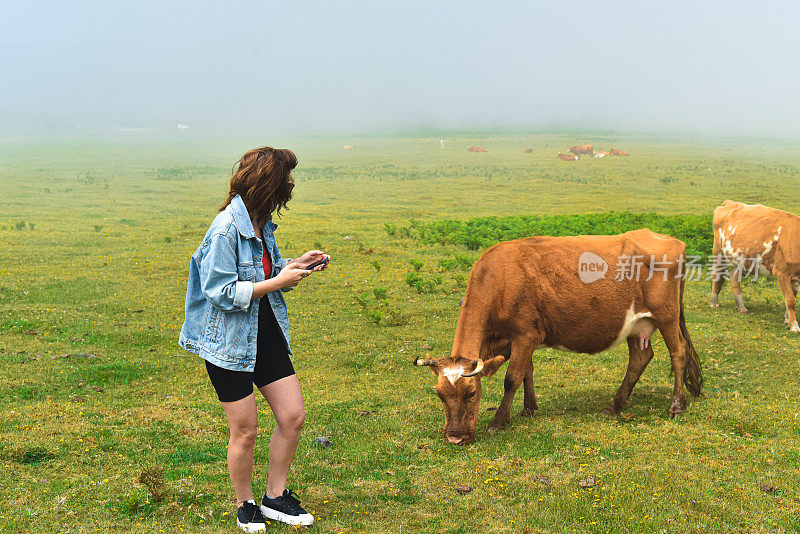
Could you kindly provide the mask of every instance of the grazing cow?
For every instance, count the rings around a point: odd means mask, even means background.
[[[529,154],[533,152],[533,149],[532,148],[528,148],[526,149],[525,149],[524,153]]]
[[[343,150],[350,150],[354,148],[354,145],[345,145],[341,148],[343,148]]]
[[[500,243],[484,253],[472,269],[450,356],[437,359],[416,359],[414,365],[430,367],[437,379],[435,390],[445,406],[444,437],[453,445],[474,442],[481,390],[481,377],[493,375],[505,361],[509,361],[504,383],[504,397],[489,426],[490,433],[505,426],[509,420],[513,397],[520,384],[524,385],[523,415],[531,415],[538,407],[533,381],[532,354],[537,347],[546,346],[582,353],[598,353],[627,340],[629,359],[624,381],[604,412],[615,415],[625,406],[634,386],[654,355],[650,337],[658,329],[670,353],[675,382],[669,414],[672,418],[686,409],[684,384],[695,396],[701,392],[702,375],[698,356],[692,344],[684,321],[683,304],[684,279],[680,274],[685,252],[685,243],[671,237],[642,229],[614,236],[536,237]],[[657,259],[639,265],[638,276],[605,276],[609,266],[617,264],[636,257]]]
[[[482,147],[476,146],[470,146],[466,149],[470,152],[476,153],[483,152],[487,152],[487,150]]]
[[[568,154],[560,153],[556,156],[563,161],[574,161],[579,160],[579,156],[572,154]]]
[[[624,150],[615,149],[611,149],[608,151],[610,155],[619,156],[629,156],[628,152]]]
[[[578,156],[584,154],[592,155],[593,151],[593,145],[580,145],[576,146],[572,146],[568,151]]]
[[[739,312],[747,313],[742,298],[740,280],[743,272],[759,270],[764,274],[772,273],[776,276],[784,298],[785,308],[785,321],[793,332],[800,332],[795,311],[796,297],[800,284],[800,217],[784,211],[760,205],[750,205],[727,200],[714,210],[713,218],[714,238],[713,252],[714,256],[711,308],[719,308],[718,297],[726,278],[730,278],[735,303]],[[727,267],[730,263],[735,269],[728,276]]]

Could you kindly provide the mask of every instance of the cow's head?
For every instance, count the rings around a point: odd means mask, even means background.
[[[493,375],[506,360],[504,356],[499,356],[486,360],[448,357],[439,359],[415,359],[414,366],[428,366],[437,378],[435,390],[444,405],[445,417],[444,436],[447,441],[453,444],[469,444],[475,440],[475,432],[481,394],[481,377]]]

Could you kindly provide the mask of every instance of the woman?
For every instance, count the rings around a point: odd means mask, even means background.
[[[181,346],[205,359],[208,375],[226,414],[230,430],[227,458],[230,478],[238,501],[237,524],[248,533],[266,530],[265,517],[295,525],[309,525],[314,521],[286,485],[289,469],[295,453],[305,415],[300,386],[290,360],[291,351],[287,339],[288,316],[282,292],[290,290],[312,272],[324,270],[330,257],[315,249],[294,260],[282,259],[275,242],[272,214],[281,210],[291,198],[294,184],[289,173],[298,164],[295,155],[289,150],[264,147],[246,152],[230,181],[229,195],[191,260],[186,301],[185,321],[180,334]],[[270,443],[267,488],[259,507],[253,498],[252,485],[253,453],[257,429],[257,413],[253,382],[268,402],[277,421]]]

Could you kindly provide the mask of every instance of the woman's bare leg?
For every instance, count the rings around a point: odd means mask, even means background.
[[[255,395],[252,393],[246,397],[238,401],[222,403],[228,422],[230,430],[230,435],[227,453],[227,460],[230,478],[235,492],[238,505],[253,498],[252,487],[253,453],[257,430],[257,412]]]
[[[264,386],[259,389],[269,404],[276,419],[277,423],[271,438],[269,448],[269,467],[267,497],[274,498],[280,496],[286,488],[286,484],[289,471],[299,441],[301,429],[305,419],[305,413],[300,385],[296,375],[292,375]]]

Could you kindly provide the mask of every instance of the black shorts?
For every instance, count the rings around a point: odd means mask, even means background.
[[[253,383],[259,388],[281,379],[295,374],[284,338],[270,305],[267,297],[261,297],[259,305],[259,312],[256,361],[254,371],[235,371],[222,368],[206,361],[206,368],[210,379],[220,401],[225,402],[232,402],[243,399],[253,392]]]

